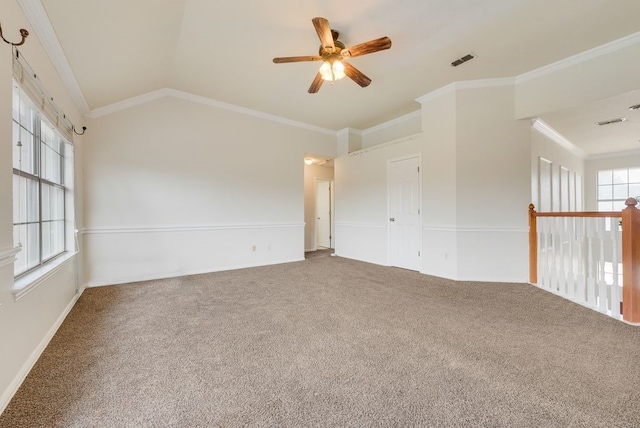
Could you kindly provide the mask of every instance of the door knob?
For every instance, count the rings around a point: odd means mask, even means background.
[[[394,222],[395,221],[395,217],[394,219],[393,217],[389,219],[389,221]]]

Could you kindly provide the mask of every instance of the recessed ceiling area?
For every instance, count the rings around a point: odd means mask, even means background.
[[[637,90],[589,103],[578,107],[550,113],[541,116],[542,120],[582,150],[588,155],[599,155],[607,153],[640,150],[640,110],[630,110],[630,107],[640,103],[640,89]],[[610,120],[614,123],[600,126],[596,123]],[[615,119],[625,119],[619,122]]]

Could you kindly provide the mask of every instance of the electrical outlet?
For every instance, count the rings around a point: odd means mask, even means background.
[[[271,249],[271,245],[269,242],[266,247],[266,248],[269,252]]]
[[[251,250],[252,248],[252,252],[255,252],[256,250],[256,246],[257,245],[253,244]]]

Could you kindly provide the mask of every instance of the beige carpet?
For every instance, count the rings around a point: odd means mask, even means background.
[[[0,427],[273,427],[344,427],[348,426],[433,427],[640,427],[640,328],[629,326],[525,284],[457,283],[394,268],[387,268],[336,257],[317,257],[295,263],[86,290],[0,419]]]

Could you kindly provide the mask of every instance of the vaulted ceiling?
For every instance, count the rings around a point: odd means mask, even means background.
[[[515,76],[640,31],[640,0],[628,0],[360,0],[351,2],[332,0],[273,0],[269,1],[195,0],[18,0],[24,3],[41,1],[89,109],[95,109],[163,88],[172,88],[197,95],[333,130],[349,127],[364,129],[419,109],[414,99],[454,81]],[[317,16],[326,17],[347,47],[386,35],[393,41],[392,49],[352,59],[352,63],[373,80],[369,87],[361,88],[347,78],[332,85],[325,83],[317,95],[306,92],[320,65],[316,62],[273,64],[273,56],[317,55],[319,41],[310,20]],[[450,62],[472,51],[478,57],[455,69]]]

